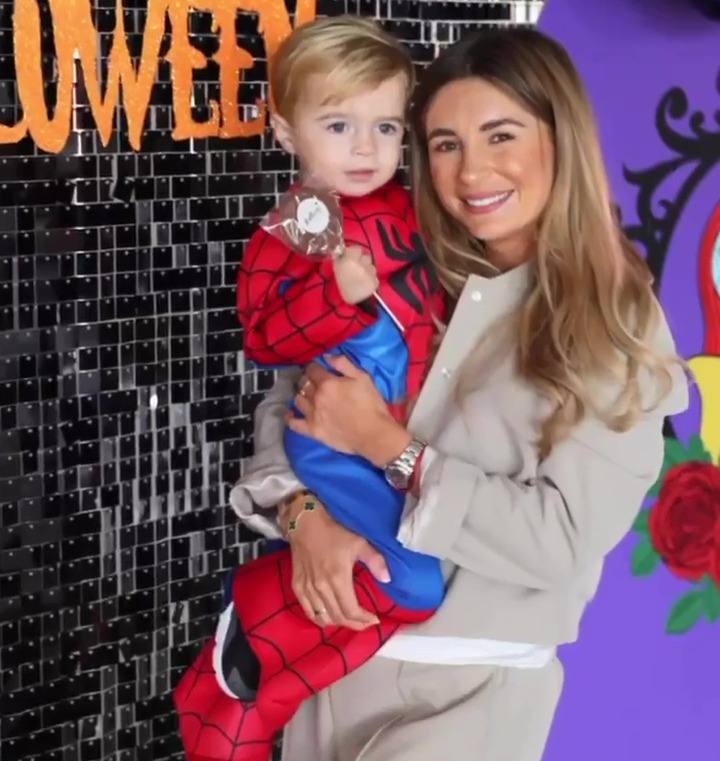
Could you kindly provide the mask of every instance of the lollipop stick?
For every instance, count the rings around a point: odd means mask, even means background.
[[[402,334],[404,331],[404,327],[399,320],[385,302],[379,294],[375,291],[374,296],[377,301],[390,317],[393,321]]]

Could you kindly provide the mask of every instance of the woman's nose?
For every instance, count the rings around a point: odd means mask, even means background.
[[[470,145],[463,151],[459,169],[459,180],[466,184],[471,184],[476,182],[484,175],[491,173],[491,160],[487,152],[475,146]]]

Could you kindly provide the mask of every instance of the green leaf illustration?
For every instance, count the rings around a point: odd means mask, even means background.
[[[707,451],[701,438],[697,433],[688,440],[687,455],[689,459],[695,461],[712,462],[712,457],[708,451]]]
[[[677,439],[673,438],[665,438],[665,457],[663,467],[664,471],[677,464],[687,461],[689,453],[685,446]]]
[[[650,510],[641,510],[637,516],[633,524],[633,530],[641,534],[648,535],[649,533],[649,518]]]
[[[686,448],[677,438],[664,438],[664,458],[661,470],[656,481],[647,493],[647,497],[653,498],[658,497],[668,470],[678,464],[690,461],[712,461],[712,457],[706,450],[700,436],[696,434],[690,438]]]
[[[634,547],[631,558],[631,571],[633,576],[639,577],[646,576],[652,573],[658,565],[661,559],[659,554],[656,552],[651,543],[649,537],[646,536]]]
[[[666,633],[671,634],[681,634],[686,632],[696,624],[703,613],[705,606],[705,590],[695,590],[687,593],[680,597],[670,611],[666,624]]]
[[[647,492],[646,497],[651,498],[657,498],[659,495],[665,475],[665,471],[662,471],[656,482],[653,485]]]
[[[708,621],[713,622],[720,618],[720,589],[711,579],[703,592],[703,597],[704,607],[703,612]]]
[[[658,478],[658,479],[648,491],[645,498],[658,498],[660,491],[664,478],[665,474],[663,470]]]

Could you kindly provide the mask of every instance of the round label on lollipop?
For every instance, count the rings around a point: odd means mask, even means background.
[[[318,197],[308,197],[299,202],[296,215],[298,225],[301,231],[312,234],[320,234],[326,230],[330,221],[330,214],[326,205]]]

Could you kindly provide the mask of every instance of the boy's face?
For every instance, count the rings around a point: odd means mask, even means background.
[[[375,89],[363,92],[337,103],[320,105],[324,82],[321,74],[310,77],[306,84],[306,96],[298,103],[291,123],[277,116],[273,120],[277,139],[286,150],[297,155],[303,173],[309,178],[343,195],[353,197],[367,195],[391,180],[400,163],[407,89],[405,75],[398,74],[384,82]]]

